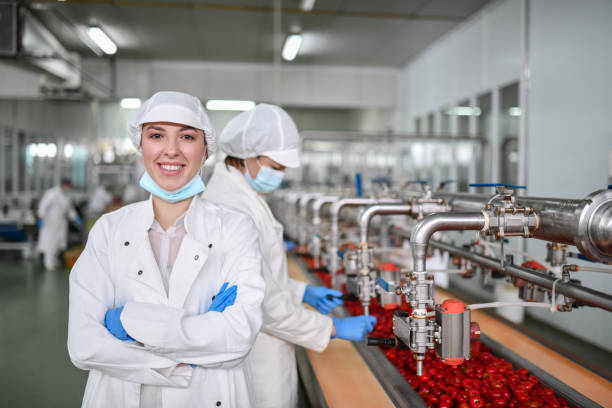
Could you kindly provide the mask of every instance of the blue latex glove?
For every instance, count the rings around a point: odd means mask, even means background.
[[[304,302],[317,309],[321,314],[327,314],[336,307],[343,304],[342,293],[336,290],[325,288],[327,287],[320,287],[307,285],[304,292],[303,301]],[[328,298],[329,295],[331,299]]]
[[[237,286],[233,285],[228,288],[228,282],[225,282],[219,291],[215,296],[208,310],[209,311],[223,312],[225,308],[233,305],[235,301],[237,294]]]
[[[294,242],[293,241],[289,241],[285,240],[284,243],[286,251],[291,251],[295,250],[296,246]]]
[[[43,227],[44,223],[42,219],[38,219],[37,224],[38,229],[41,229]]]
[[[362,316],[357,316],[345,318],[332,318],[335,329],[335,335],[332,339],[336,337],[352,341],[365,341],[366,335],[372,331],[376,323],[376,317],[372,316],[368,316],[360,315]]]
[[[120,319],[120,316],[123,310],[124,306],[121,306],[107,311],[104,319],[105,326],[113,336],[120,340],[135,340],[130,336],[128,335],[123,326]]]

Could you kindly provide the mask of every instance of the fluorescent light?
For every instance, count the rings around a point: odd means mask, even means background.
[[[209,100],[206,104],[206,110],[227,111],[247,111],[255,107],[255,103],[253,101],[233,100]]]
[[[64,147],[64,157],[67,158],[71,158],[73,153],[73,146],[70,144],[66,144]]]
[[[300,9],[308,12],[312,10],[316,1],[317,0],[301,0],[300,3]]]
[[[298,53],[302,42],[302,35],[298,34],[292,34],[287,37],[283,46],[282,53],[282,58],[287,61],[291,61],[294,60]]]
[[[117,52],[117,46],[100,27],[92,26],[88,28],[88,34],[91,39],[107,54],[112,55]]]
[[[138,98],[125,98],[121,99],[120,104],[121,108],[126,109],[136,109],[140,107],[141,105],[141,100]]]
[[[57,152],[57,148],[56,144],[52,143],[48,143],[50,144],[47,144],[47,156],[52,158],[56,156]]]
[[[512,107],[508,109],[508,112],[510,116],[521,116],[521,114],[522,112],[520,107]]]

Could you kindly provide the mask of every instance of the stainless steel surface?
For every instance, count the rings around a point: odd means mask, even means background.
[[[384,215],[401,214],[411,214],[412,208],[412,204],[376,204],[363,209],[359,216],[360,238],[362,243],[366,243],[368,236],[368,230],[371,219],[376,215],[386,214]]]
[[[582,199],[575,200],[555,198],[525,197],[516,197],[516,202],[525,207],[532,207],[538,217],[538,226],[533,234],[533,238],[566,244],[574,245],[586,256],[595,261],[607,263],[612,262],[612,190],[599,190]],[[433,197],[442,198],[450,205],[453,211],[482,211],[491,197],[487,195],[436,192]]]
[[[433,234],[438,231],[465,230],[482,230],[486,225],[486,215],[483,213],[443,213],[430,215],[417,223],[410,237],[411,246],[413,251],[414,267],[414,272],[417,273],[425,272],[425,262],[427,251],[428,242]]]
[[[612,311],[612,296],[595,290],[568,282],[558,281],[555,287],[555,292],[572,298],[588,304],[592,306],[599,307],[608,311]],[[484,267],[497,271],[502,271],[499,260],[479,254],[435,240],[431,240],[430,245],[435,248],[449,252],[449,254],[459,256],[470,260]],[[514,265],[506,265],[503,272],[551,290],[555,278],[549,276],[544,273]],[[405,232],[398,230],[394,232],[405,236]]]
[[[313,200],[314,200],[322,195],[322,193],[305,193],[298,199],[299,213],[298,229],[297,233],[298,239],[298,243],[301,245],[305,245],[307,241],[309,231],[308,230],[309,223],[307,218],[308,214],[308,204]]]

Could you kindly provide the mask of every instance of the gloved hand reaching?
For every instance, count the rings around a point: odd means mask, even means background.
[[[365,341],[366,335],[372,331],[376,323],[376,317],[372,316],[366,316],[362,315],[358,316],[343,318],[332,318],[335,329],[335,335],[332,339],[336,337],[352,341]]]
[[[225,282],[222,286],[218,293],[214,296],[213,300],[207,312],[214,311],[219,312],[223,312],[225,308],[233,305],[235,301],[237,294],[237,286],[233,285],[227,289],[228,283],[229,282]]]
[[[327,287],[320,287],[307,285],[304,292],[303,301],[304,302],[317,309],[321,314],[327,314],[336,307],[343,304],[342,293],[336,290],[325,288]]]
[[[123,310],[124,306],[121,306],[107,311],[104,319],[105,326],[113,336],[120,340],[135,340],[130,336],[128,335],[123,326],[120,319],[120,316]]]

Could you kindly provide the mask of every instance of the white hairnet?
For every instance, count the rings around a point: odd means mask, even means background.
[[[159,122],[168,122],[181,124],[193,127],[204,131],[207,145],[208,156],[212,155],[216,149],[216,136],[213,128],[205,109],[199,99],[186,93],[170,91],[164,91],[156,93],[143,103],[128,121],[127,126],[130,138],[137,149],[141,151],[142,126],[144,123]]]
[[[268,104],[259,104],[252,109],[242,113],[233,118],[223,130],[219,138],[219,148],[228,155],[243,159],[260,156],[266,156],[286,167],[299,167],[299,135],[296,125],[288,114],[280,107]]]

